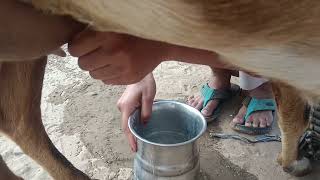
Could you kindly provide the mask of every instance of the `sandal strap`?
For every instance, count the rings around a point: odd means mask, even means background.
[[[209,101],[216,99],[218,99],[222,100],[227,99],[231,97],[231,92],[228,90],[219,90],[211,88],[208,84],[206,84],[202,86],[201,93],[204,99],[203,106],[203,108],[207,105]]]
[[[242,104],[242,105],[246,107],[247,108],[248,107],[251,100],[251,97],[249,96],[247,96],[243,99]]]
[[[245,122],[251,114],[258,111],[270,111],[274,112],[276,109],[276,103],[274,99],[264,99],[250,98],[250,100],[247,106],[247,111],[245,117]]]

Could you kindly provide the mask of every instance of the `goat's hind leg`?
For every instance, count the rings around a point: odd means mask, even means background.
[[[90,179],[86,175],[74,167],[56,148],[52,143],[47,134],[42,123],[40,106],[42,86],[46,61],[45,59],[30,62],[8,63],[3,63],[0,73],[0,112],[3,118],[0,123],[0,130],[20,146],[23,151],[47,170],[54,179],[72,180],[77,179]]]
[[[303,176],[311,171],[311,165],[309,160],[305,158],[299,159],[298,154],[298,146],[300,138],[304,132],[308,124],[307,115],[306,117],[305,113],[307,102],[301,95],[301,93],[295,88],[280,82],[272,82],[273,90],[278,107],[278,115],[279,119],[278,121],[281,132],[282,140],[282,151],[278,157],[278,161],[282,166],[285,171],[296,176]]]

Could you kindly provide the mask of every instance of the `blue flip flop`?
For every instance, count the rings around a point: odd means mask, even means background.
[[[210,100],[219,99],[219,102],[216,108],[212,113],[210,116],[205,116],[207,123],[209,123],[217,119],[220,115],[223,102],[224,102],[229,99],[240,91],[240,87],[234,84],[232,84],[231,88],[228,90],[224,90],[224,91],[211,88],[208,84],[204,84],[201,90],[201,94],[204,100],[202,108],[201,107],[200,111],[204,108],[206,107]]]
[[[245,123],[248,119],[251,114],[258,111],[272,111],[273,115],[273,119],[274,118],[276,109],[276,103],[274,99],[261,99],[246,97],[243,103],[247,108],[247,111],[245,116],[244,119],[244,123],[242,124],[238,124],[231,122],[231,127],[232,129],[241,133],[243,133],[253,135],[258,135],[265,134],[269,133],[272,129],[272,123],[270,126],[262,128],[263,127],[255,127],[251,126],[249,127],[245,126]]]

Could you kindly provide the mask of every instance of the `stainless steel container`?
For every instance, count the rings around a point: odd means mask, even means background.
[[[137,139],[137,152],[134,161],[134,180],[194,180],[198,179],[200,169],[199,154],[199,150],[197,144],[197,139],[206,131],[206,121],[199,111],[185,104],[173,101],[158,101],[153,104],[153,109],[151,117],[146,125],[143,124],[140,119],[140,112],[138,109],[129,119],[129,127],[131,131]]]

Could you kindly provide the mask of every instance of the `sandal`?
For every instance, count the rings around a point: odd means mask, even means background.
[[[240,91],[240,87],[234,84],[232,84],[230,89],[228,90],[219,90],[211,88],[207,83],[205,86],[204,84],[201,90],[201,94],[204,100],[202,108],[201,107],[200,111],[205,108],[208,103],[212,100],[217,99],[219,100],[219,102],[216,108],[212,113],[210,116],[204,116],[207,122],[208,123],[209,123],[215,120],[219,117],[221,113],[221,109],[223,102],[224,102],[229,99]]]
[[[231,128],[236,131],[238,132],[247,134],[252,135],[258,135],[265,134],[269,133],[272,129],[272,127],[274,120],[273,120],[271,125],[267,127],[252,127],[254,126],[249,127],[245,126],[245,123],[251,114],[258,111],[272,111],[273,117],[274,119],[276,107],[276,103],[274,99],[259,99],[248,97],[246,98],[245,98],[242,104],[247,107],[247,111],[245,116],[244,119],[244,123],[242,124],[231,122]]]

